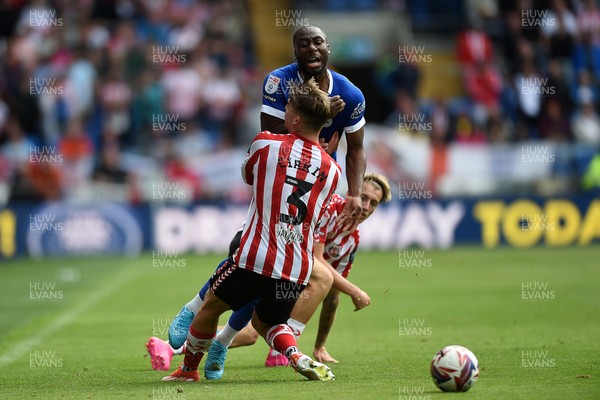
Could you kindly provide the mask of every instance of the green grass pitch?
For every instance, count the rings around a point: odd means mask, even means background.
[[[268,349],[262,340],[256,346],[230,350],[223,380],[192,383],[161,383],[165,372],[152,370],[143,344],[152,333],[165,337],[168,324],[181,305],[188,301],[213,271],[221,256],[182,255],[177,262],[157,262],[151,252],[138,258],[103,258],[35,261],[27,259],[0,263],[0,399],[46,398],[69,399],[269,399],[292,398],[327,399],[530,399],[600,399],[600,247],[518,250],[505,248],[490,250],[462,246],[448,251],[360,252],[350,278],[371,295],[372,306],[354,313],[350,299],[343,297],[327,349],[342,362],[332,367],[337,379],[333,382],[310,382],[290,368],[267,369],[262,366]],[[480,378],[470,391],[460,394],[441,393],[431,381],[428,365],[435,352],[447,344],[461,344],[471,349],[480,358]],[[315,337],[317,318],[313,318],[299,341],[301,349],[310,354]]]

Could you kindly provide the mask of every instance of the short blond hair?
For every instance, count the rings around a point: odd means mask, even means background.
[[[289,91],[289,102],[302,118],[302,122],[305,127],[313,131],[320,131],[324,124],[329,119],[330,111],[330,102],[327,92],[320,90],[314,78],[310,79],[297,85],[290,86]]]
[[[391,189],[388,181],[386,177],[380,174],[374,173],[366,173],[363,179],[363,183],[370,183],[374,187],[382,191],[382,196],[381,203],[388,203],[391,199]]]

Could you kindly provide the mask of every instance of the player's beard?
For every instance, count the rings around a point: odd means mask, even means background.
[[[301,64],[299,64],[299,68],[302,75],[305,81],[313,77],[314,77],[316,81],[317,79],[320,75],[324,74],[327,68],[327,64],[326,63],[322,63],[322,65],[317,69],[309,69],[305,67]]]

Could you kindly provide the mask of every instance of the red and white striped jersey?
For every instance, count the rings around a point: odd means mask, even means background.
[[[315,242],[324,244],[324,259],[346,279],[351,268],[355,253],[358,247],[360,237],[358,228],[351,232],[342,230],[340,225],[337,222],[337,217],[341,214],[346,200],[340,196],[334,193],[327,207],[315,233]]]
[[[312,272],[313,260],[314,232],[329,200],[337,187],[341,174],[341,168],[317,143],[303,138],[295,134],[273,134],[264,130],[253,140],[248,154],[242,165],[242,175],[245,182],[253,186],[253,195],[244,226],[239,249],[234,256],[234,260],[238,266],[275,279],[287,280],[301,284],[306,284]]]

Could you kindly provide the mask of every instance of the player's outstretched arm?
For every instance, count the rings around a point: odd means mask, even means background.
[[[332,287],[351,297],[356,311],[357,311],[369,305],[371,301],[369,296],[357,286],[355,285],[345,278],[326,261],[323,256],[324,248],[324,243],[315,243],[314,248],[314,257],[318,259],[321,263],[327,267],[333,275],[334,281]]]
[[[352,231],[358,226],[359,220],[358,218],[362,211],[361,199],[362,183],[366,167],[366,154],[363,147],[364,127],[362,127],[357,131],[346,135],[347,145],[348,147],[346,157],[346,173],[348,185],[348,194],[346,197],[346,202],[338,220],[344,230]]]
[[[332,288],[324,300],[321,310],[319,321],[318,331],[313,352],[315,359],[320,362],[331,362],[336,363],[339,362],[329,355],[325,347],[328,336],[335,320],[336,311],[339,304],[339,291]]]

